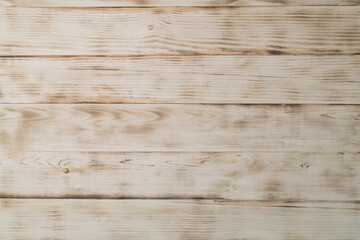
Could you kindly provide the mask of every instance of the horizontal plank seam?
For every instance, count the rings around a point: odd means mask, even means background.
[[[68,196],[52,197],[43,197],[31,196],[27,197],[23,196],[4,196],[0,195],[0,200],[5,199],[15,200],[18,199],[35,200],[39,200],[43,199],[45,200],[49,199],[49,200],[53,199],[76,200],[107,200],[111,201],[120,200],[162,200],[166,201],[171,200],[177,201],[178,200],[206,201],[213,201],[221,203],[231,202],[244,203],[250,202],[255,203],[253,202],[266,203],[281,203],[285,204],[308,203],[345,203],[360,204],[360,200],[305,200],[301,201],[297,200],[280,200],[282,199],[265,200],[247,199],[239,200],[223,198],[216,198],[194,197],[135,197],[107,197],[103,198],[99,196],[100,197],[94,197],[90,198],[85,196],[74,196],[66,197]]]
[[[310,103],[286,103],[282,102],[276,103],[230,103],[232,102],[226,103],[214,103],[210,102],[206,103],[190,103],[186,102],[180,103],[182,102],[172,103],[165,102],[163,103],[145,103],[147,102],[142,103],[114,102],[86,102],[76,101],[69,103],[64,103],[54,102],[48,101],[50,102],[42,102],[26,103],[16,102],[12,103],[10,102],[6,102],[0,103],[0,107],[2,105],[47,105],[45,104],[52,105],[70,105],[74,104],[83,105],[87,104],[96,105],[247,105],[245,106],[252,105],[277,106],[289,106],[310,105],[308,106],[317,105],[324,105],[322,106],[328,105],[351,106],[355,106],[360,105],[360,103],[322,103],[318,102]]]
[[[304,5],[296,4],[292,5],[290,4],[273,6],[275,5],[255,5],[257,6],[251,5],[234,6],[226,5],[210,5],[206,6],[196,5],[178,5],[174,6],[160,5],[138,6],[100,6],[36,6],[38,5],[30,6],[3,6],[0,8],[26,8],[49,9],[105,9],[138,9],[169,8],[167,9],[175,8],[173,9],[180,8],[186,9],[198,8],[202,9],[233,8],[276,8],[299,7],[303,8],[324,7],[349,7],[360,6],[360,5],[356,3],[354,4],[344,4],[340,5],[332,4],[323,5],[319,4],[309,5]]]
[[[125,153],[123,154],[130,153],[312,153],[325,154],[323,153],[330,154],[360,154],[360,152],[354,151],[346,151],[342,152],[336,151],[303,151],[299,150],[293,151],[245,151],[241,150],[217,151],[168,151],[160,151],[156,150],[152,151],[77,151],[66,150],[62,151],[27,151],[27,153],[37,153],[41,152],[42,153]],[[0,161],[0,165],[1,167],[1,163]],[[16,152],[19,153],[21,152]]]
[[[105,102],[77,102],[75,101],[72,103],[47,102],[31,103],[0,103],[0,107],[2,105],[87,105],[85,104],[92,105],[155,105],[153,106],[160,105],[197,105],[201,106],[205,105],[224,106],[234,106],[238,105],[249,106],[253,105],[258,106],[287,106],[291,107],[300,106],[325,106],[329,105],[334,106],[360,106],[360,103],[283,103],[285,102],[279,103],[210,103],[212,102],[206,103],[166,103],[168,102],[160,103],[141,103],[109,102],[111,103]]]
[[[251,105],[257,105],[276,106],[298,106],[315,105],[319,106],[334,105],[348,105],[352,106],[355,105],[360,105],[360,104],[348,104],[344,103],[328,104],[310,104],[304,103],[306,104],[292,103],[101,103],[97,102],[97,103],[84,102],[82,103],[55,103],[53,104],[60,105],[79,104],[100,105],[131,105],[135,104],[140,105],[189,105],[200,105],[198,106],[205,105],[234,105],[232,106],[238,105],[242,105],[246,106]],[[0,105],[45,105],[49,103],[47,103],[0,103]]]
[[[30,199],[28,200],[35,199],[63,199],[76,200],[74,199],[83,200],[204,200],[225,201],[234,201],[234,200],[222,198],[215,198],[195,197],[132,197],[128,196],[120,197],[107,197],[97,196],[93,197],[85,196],[78,195],[80,196],[63,196],[53,197],[31,196],[12,196],[0,195],[0,200],[3,199]],[[251,200],[246,200],[249,201]]]
[[[152,54],[146,55],[0,55],[0,59],[4,59],[9,58],[13,59],[20,58],[46,58],[46,59],[50,58],[57,59],[68,58],[72,59],[83,58],[95,58],[99,59],[112,58],[114,59],[119,58],[135,58],[140,59],[144,58],[148,59],[155,58],[164,58],[169,57],[167,58],[176,57],[180,58],[183,57],[191,57],[214,56],[257,56],[325,56],[355,56],[360,55],[360,52],[349,53],[335,52],[314,52],[312,53],[288,53],[284,52],[277,54],[259,54],[231,52],[222,54],[200,53],[196,53],[196,52],[188,54],[160,54],[150,55]],[[281,52],[281,50],[270,50],[275,51]]]
[[[119,9],[131,9],[140,8],[138,9],[159,8],[212,8],[210,9],[219,8],[259,8],[263,7],[270,8],[274,8],[297,7],[309,8],[318,7],[351,7],[360,6],[360,5],[354,4],[352,5],[294,5],[272,6],[267,5],[245,6],[247,5],[241,6],[236,6],[220,5],[208,6],[192,5],[182,6],[184,5],[172,6],[163,6],[159,5],[147,6],[89,6],[85,7],[75,6],[71,7],[71,6],[64,7],[48,6],[36,6],[38,5],[30,6],[0,6],[2,8],[29,8],[52,9]]]
[[[342,152],[336,151],[309,151],[305,150],[303,151],[299,150],[293,151],[254,151],[232,150],[228,150],[221,151],[217,150],[213,151],[177,151],[179,150],[171,151],[160,151],[156,150],[152,151],[77,151],[66,150],[62,151],[29,151],[26,153],[36,153],[40,152],[45,153],[316,153],[323,154],[321,153],[334,154],[360,154],[360,152],[354,151],[346,151]],[[1,167],[1,163],[0,161],[0,165]]]
[[[350,151],[340,152],[336,151],[332,152],[326,151],[327,152],[321,151],[247,151],[239,150],[237,151],[17,151],[17,153],[60,153],[64,152],[75,153],[104,153],[102,154],[111,153],[155,153],[153,154],[160,153],[212,153],[298,153],[316,153],[320,154],[325,153],[346,154],[344,153],[356,154],[360,154],[360,152],[348,152]]]

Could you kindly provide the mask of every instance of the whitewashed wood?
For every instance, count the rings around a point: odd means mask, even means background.
[[[360,105],[216,105],[138,104],[69,104],[12,105],[2,104],[0,110],[0,142],[1,150],[10,154],[20,151],[172,151],[303,151],[358,152],[360,145]]]
[[[360,0],[284,0],[281,1],[277,0],[60,0],[0,0],[0,6],[19,6],[42,7],[46,6],[55,7],[115,7],[138,6],[282,6],[286,5],[305,6],[317,6],[321,5],[326,6],[349,6],[360,5]]]
[[[286,240],[291,239],[314,240],[326,240],[339,239],[356,240],[360,234],[360,218],[359,203],[297,203],[275,202],[247,202],[163,200],[84,200],[24,199],[20,200],[10,199],[2,199],[0,203],[0,239],[72,239],[95,239],[155,239],[214,239],[219,240],[242,239]]]
[[[81,57],[67,58],[6,58],[0,59],[0,103],[79,103],[84,102],[103,103],[312,103],[338,103],[347,104],[360,103],[360,55],[347,55],[345,56],[200,56],[196,57],[190,56],[115,58],[86,58]]]
[[[360,53],[360,6],[351,7],[283,7],[279,8],[267,7],[209,8],[184,7],[172,8],[56,8],[0,8],[0,55],[117,55],[188,54],[323,54]]]
[[[332,201],[348,201],[360,199],[359,189],[360,183],[360,153],[311,153],[281,152],[275,153],[267,152],[195,153],[132,153],[88,152],[19,152],[11,158],[7,158],[4,153],[0,153],[0,197],[25,198],[149,198],[175,198],[179,199],[198,198],[245,200]]]

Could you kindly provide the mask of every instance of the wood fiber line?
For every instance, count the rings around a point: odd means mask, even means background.
[[[170,153],[149,153],[144,152],[130,153],[108,152],[19,152],[11,158],[6,157],[6,153],[0,153],[0,197],[13,198],[77,198],[122,199],[126,198],[137,199],[202,199],[206,198],[219,199],[277,201],[354,201],[360,198],[359,189],[360,153],[338,153],[256,152],[186,153],[182,152]]]
[[[63,55],[158,55],[175,54],[179,55],[210,54],[218,55],[227,54],[354,54],[360,53],[360,7],[285,7],[277,8],[269,7],[219,8],[176,7],[150,8],[12,8],[0,7],[0,55],[4,56]]]
[[[61,0],[63,1],[55,0],[0,0],[0,6],[34,7],[126,7],[133,6],[137,7],[160,6],[351,6],[360,5],[360,0],[286,0],[212,0]]]
[[[2,199],[0,203],[0,238],[5,239],[87,239],[91,240],[106,239],[204,239],[257,239],[278,240],[299,239],[306,240],[310,239],[325,240],[345,239],[356,240],[360,234],[359,225],[360,218],[359,203],[303,203],[265,202],[247,201],[249,202],[162,200],[22,200]]]
[[[360,144],[359,130],[360,126],[360,105],[211,105],[125,104],[67,104],[13,105],[1,104],[0,109],[0,150],[7,153],[11,156],[19,151],[272,151],[297,151],[358,152]]]
[[[291,103],[360,104],[360,56],[347,56],[191,56],[174,56],[111,58],[88,58],[84,57],[62,58],[4,58],[0,60],[0,103],[226,103],[230,104],[247,103]]]

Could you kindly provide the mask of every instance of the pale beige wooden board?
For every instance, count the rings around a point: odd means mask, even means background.
[[[289,5],[302,6],[317,6],[321,5],[326,6],[349,6],[360,5],[360,0],[281,0],[283,1],[275,0],[60,0],[0,0],[0,6],[6,6],[49,7],[123,7],[134,6],[138,7],[149,6],[285,6]]]
[[[90,240],[107,239],[182,239],[206,239],[227,240],[231,239],[284,240],[294,239],[309,240],[329,240],[336,239],[357,240],[360,234],[360,218],[359,203],[331,203],[327,202],[315,203],[258,202],[247,202],[164,200],[89,200],[19,199],[2,199],[0,203],[0,239],[72,239],[86,239]]]
[[[360,105],[202,105],[192,104],[188,105],[168,104],[40,104],[36,105],[28,104],[1,104],[0,109],[0,150],[11,154],[21,151],[195,151],[297,151],[358,152],[360,145]]]
[[[200,198],[247,200],[328,201],[347,201],[360,199],[359,189],[360,183],[360,153],[307,153],[283,152],[273,153],[269,152],[187,153],[182,152],[170,153],[147,153],[73,152],[17,152],[12,158],[6,157],[4,153],[0,153],[0,197],[25,198],[130,198],[175,198],[179,199]]]
[[[332,56],[284,56],[185,56],[114,58],[113,57],[97,58],[76,57],[70,58],[6,58],[0,59],[0,103],[71,103],[82,102],[105,103],[312,103],[338,103],[347,104],[360,103],[360,55]]]
[[[360,7],[356,6],[348,7],[282,7],[278,8],[268,7],[204,8],[189,7],[147,8],[20,8],[0,7],[0,55],[7,55],[12,56],[21,55],[120,55],[193,54],[325,54],[360,53]]]

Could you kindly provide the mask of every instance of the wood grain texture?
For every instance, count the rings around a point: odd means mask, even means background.
[[[96,105],[92,104],[20,105],[11,105],[2,104],[0,110],[0,141],[1,150],[10,154],[25,150],[34,151],[307,151],[358,152],[360,145],[359,129],[360,125],[360,105],[214,105],[140,104],[104,104]]]
[[[37,7],[122,7],[135,6],[139,7],[146,6],[290,6],[351,6],[360,5],[360,0],[286,0],[212,0],[61,0],[63,1],[55,0],[0,0],[0,6]]]
[[[18,8],[4,7],[0,8],[0,55],[6,56],[45,55],[151,55],[174,54],[186,55],[197,54],[347,54],[360,53],[360,7],[354,6],[346,7],[283,7],[274,9],[273,7],[217,8],[176,7],[160,8]]]
[[[121,199],[126,198],[157,199],[191,199],[195,198],[272,201],[276,200],[297,201],[351,201],[360,199],[359,189],[360,183],[360,153],[332,153],[260,152],[256,153],[248,152],[208,153],[145,153],[85,152],[18,152],[13,158],[7,158],[4,153],[0,153],[0,197],[25,198],[82,198]]]
[[[360,103],[360,55],[347,55],[345,56],[200,56],[196,57],[188,56],[148,57],[116,58],[89,58],[83,57],[61,58],[0,58],[0,103],[177,103],[291,103],[330,104],[334,103],[349,104]]]
[[[208,201],[140,200],[40,200],[24,200],[2,199],[0,203],[0,238],[5,239],[96,239],[195,239],[224,239],[250,239],[283,240],[294,239],[311,240],[315,239],[322,240],[342,239],[356,240],[360,234],[359,224],[360,220],[359,203],[303,203],[269,202]]]

